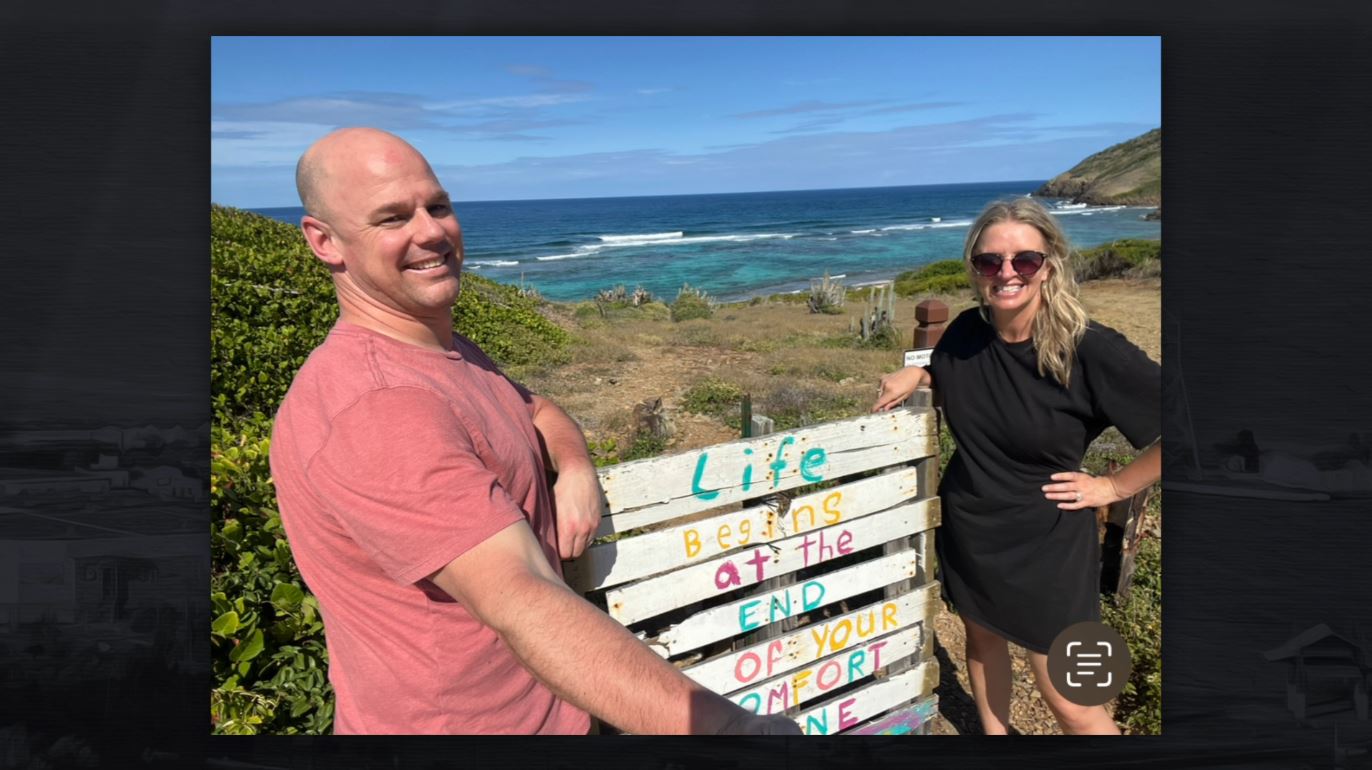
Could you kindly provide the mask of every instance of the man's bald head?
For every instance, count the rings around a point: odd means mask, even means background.
[[[298,162],[295,175],[297,190],[302,205],[310,216],[329,221],[330,214],[329,197],[330,179],[340,161],[357,160],[368,157],[385,157],[397,154],[411,154],[427,164],[417,150],[398,136],[379,129],[359,127],[338,129],[318,140],[304,152]]]

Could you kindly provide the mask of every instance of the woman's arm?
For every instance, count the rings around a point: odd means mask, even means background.
[[[872,408],[873,412],[889,410],[903,402],[920,387],[930,385],[933,379],[926,369],[916,366],[909,366],[883,376],[879,382],[877,399]]]
[[[1161,475],[1161,444],[1157,441],[1135,459],[1113,474],[1098,477],[1084,472],[1063,472],[1052,474],[1051,479],[1054,483],[1044,485],[1042,489],[1047,499],[1059,501],[1058,508],[1065,510],[1075,510],[1100,507],[1131,497],[1159,480]]]

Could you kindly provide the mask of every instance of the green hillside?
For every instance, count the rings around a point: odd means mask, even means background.
[[[1098,205],[1116,204],[1161,206],[1161,129],[1153,129],[1143,135],[1108,148],[1088,157],[1066,172],[1058,175],[1033,193],[1038,197],[1069,198],[1076,202]]]

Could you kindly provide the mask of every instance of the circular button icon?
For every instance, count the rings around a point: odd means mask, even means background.
[[[1099,622],[1087,621],[1072,625],[1059,634],[1051,646],[1047,659],[1049,678],[1056,690],[1066,699],[1080,706],[1094,706],[1106,703],[1119,694],[1128,680],[1132,667],[1130,652],[1123,638],[1111,628]]]

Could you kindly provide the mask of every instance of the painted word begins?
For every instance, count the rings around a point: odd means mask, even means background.
[[[825,530],[818,530],[813,538],[807,534],[800,543],[806,567],[811,564],[811,550],[813,546],[815,557],[814,562],[820,562],[850,553],[854,550],[851,544],[853,537],[851,531],[841,530],[836,537],[831,535],[826,539]],[[741,586],[743,582],[739,567],[732,559],[724,561],[716,570],[714,580],[715,587],[721,591]],[[754,567],[756,583],[766,579],[765,566],[771,559],[766,549],[756,548],[743,563]]]
[[[827,692],[837,687],[852,683],[881,668],[881,650],[887,645],[887,641],[879,641],[860,649],[855,650],[840,658],[834,658],[820,665],[801,669],[779,682],[767,688],[765,693],[756,691],[745,694],[737,699],[736,703],[754,713],[768,715],[781,712],[800,703],[803,694],[813,681],[817,692],[806,697]]]
[[[797,506],[788,512],[792,529],[788,534],[797,534],[807,530],[838,523],[844,518],[840,506],[843,496],[842,490],[835,490],[825,497],[821,504],[822,516],[812,505],[806,504]],[[715,527],[712,553],[728,551],[735,547],[745,546],[753,542],[755,532],[752,519],[744,519],[733,524],[723,523]],[[701,557],[704,546],[700,530],[694,527],[688,527],[682,531],[686,558]],[[769,513],[760,535],[765,541],[776,538],[776,518]]]
[[[811,483],[822,481],[824,476],[816,471],[827,462],[827,452],[822,448],[816,447],[805,451],[799,462],[799,471],[804,480]],[[702,488],[701,483],[709,458],[709,452],[702,452],[698,458],[692,481],[692,493],[701,500],[712,500],[719,495],[718,489],[708,490]],[[777,487],[782,469],[786,467],[787,461],[784,455],[786,447],[796,442],[794,436],[782,437],[774,457],[767,467],[771,469],[772,489]],[[742,470],[741,482],[742,490],[746,492],[752,488],[754,466],[749,460]],[[747,458],[754,454],[752,447],[745,447],[742,454]]]

